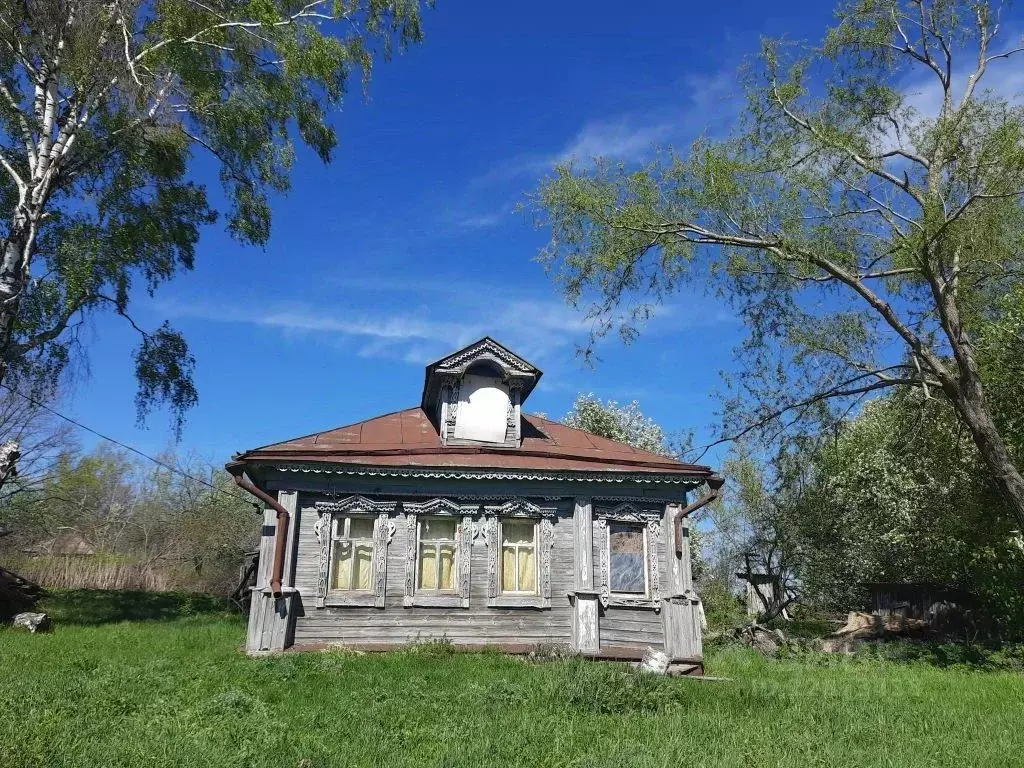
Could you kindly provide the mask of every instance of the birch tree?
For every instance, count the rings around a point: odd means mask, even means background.
[[[14,375],[45,385],[53,382],[78,348],[78,331],[89,316],[106,309],[124,317],[141,336],[135,358],[140,419],[155,402],[169,405],[179,431],[183,414],[198,398],[192,382],[193,358],[183,337],[167,324],[147,330],[130,318],[130,297],[137,286],[151,291],[180,271],[192,268],[200,230],[223,213],[228,231],[242,242],[262,245],[270,238],[270,195],[288,190],[296,143],[305,143],[326,163],[337,143],[329,114],[339,106],[354,73],[368,77],[374,57],[421,39],[419,2],[413,0],[18,0],[0,4],[0,383]],[[217,211],[207,194],[205,171],[216,167],[226,203]]]
[[[668,150],[639,170],[603,161],[561,164],[533,198],[541,221],[553,234],[544,256],[571,301],[587,304],[598,337],[617,327],[630,337],[649,306],[683,285],[707,286],[733,304],[749,333],[738,352],[740,371],[730,382],[721,438],[833,424],[866,399],[886,390],[913,387],[948,404],[971,435],[986,470],[1024,526],[1024,477],[991,404],[975,333],[981,322],[997,322],[1024,271],[1024,109],[992,84],[1019,64],[1022,45],[1002,32],[999,4],[977,0],[856,0],[840,6],[837,23],[816,48],[769,41],[745,75],[748,105],[734,134],[725,140],[700,139],[687,154]]]

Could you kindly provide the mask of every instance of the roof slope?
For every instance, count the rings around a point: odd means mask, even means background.
[[[419,406],[353,424],[258,448],[239,455],[235,460],[254,462],[276,461],[323,462],[359,465],[388,466],[476,468],[674,473],[705,476],[711,474],[710,467],[687,464],[533,415],[523,415],[521,447],[507,448],[485,446],[443,446],[436,428]]]

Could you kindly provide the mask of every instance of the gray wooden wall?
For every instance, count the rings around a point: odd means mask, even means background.
[[[574,590],[573,498],[558,501],[551,555],[551,605],[550,609],[523,608],[488,608],[487,584],[488,548],[481,536],[475,539],[472,546],[470,599],[468,608],[403,607],[408,529],[401,511],[395,516],[396,532],[388,548],[385,607],[315,607],[320,546],[314,531],[317,516],[312,507],[318,496],[306,493],[299,495],[297,522],[297,543],[293,582],[300,599],[294,626],[294,640],[297,646],[330,643],[358,645],[384,645],[443,639],[459,645],[569,645],[572,639],[573,609],[569,594]],[[609,607],[600,611],[599,628],[602,647],[664,648],[663,614],[650,608]],[[658,543],[658,560],[662,584],[668,581],[665,536]],[[594,568],[601,560],[597,548],[601,537],[595,535]]]
[[[401,513],[396,515],[396,532],[388,548],[385,608],[314,608],[320,546],[314,532],[315,516],[308,510],[300,517],[295,577],[295,585],[301,597],[303,607],[295,622],[295,641],[297,645],[323,643],[360,644],[397,644],[442,638],[456,644],[569,644],[571,638],[572,610],[567,593],[573,588],[573,563],[571,506],[568,500],[559,506],[559,514],[555,522],[551,562],[552,602],[550,609],[521,608],[511,609],[487,608],[487,583],[488,549],[481,536],[475,539],[472,547],[470,605],[466,608],[403,607],[408,528]],[[302,498],[300,507],[309,507],[313,498]]]

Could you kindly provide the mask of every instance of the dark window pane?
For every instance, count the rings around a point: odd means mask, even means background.
[[[645,594],[646,590],[646,578],[644,558],[643,529],[639,526],[617,523],[611,523],[609,527],[610,573],[610,588],[612,592]]]

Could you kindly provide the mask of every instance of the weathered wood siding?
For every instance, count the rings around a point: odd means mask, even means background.
[[[599,628],[602,647],[609,646],[650,646],[659,650],[663,648],[664,642],[663,620],[660,613],[648,608],[635,608],[610,606],[603,611],[599,621]]]
[[[631,607],[610,606],[601,609],[599,621],[600,646],[627,646],[652,647],[660,651],[664,646],[664,622],[660,611],[645,607]],[[666,540],[664,534],[655,542],[651,542],[655,549],[660,583],[665,586],[668,576],[666,553]],[[606,536],[599,528],[595,520],[593,534],[593,561],[596,572],[602,559],[601,551],[606,545]]]
[[[295,575],[295,585],[301,597],[302,607],[294,625],[296,645],[326,643],[353,644],[400,644],[424,640],[444,639],[457,644],[569,644],[572,630],[572,608],[567,594],[574,588],[573,557],[572,505],[568,499],[558,504],[558,515],[554,522],[551,558],[551,607],[547,609],[523,608],[507,609],[487,607],[488,548],[482,537],[476,537],[472,545],[470,602],[467,608],[403,607],[409,528],[401,511],[395,515],[396,532],[388,548],[387,561],[387,582],[384,608],[352,607],[314,607],[320,548],[314,529],[316,514],[308,513],[300,517]],[[313,498],[302,496],[300,507],[311,507]]]

